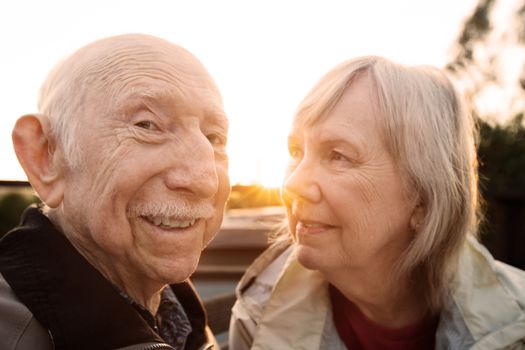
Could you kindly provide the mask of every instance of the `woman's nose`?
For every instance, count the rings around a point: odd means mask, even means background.
[[[314,203],[321,200],[321,192],[319,180],[317,177],[318,171],[318,164],[308,159],[304,158],[297,166],[290,170],[284,182],[282,195],[284,203],[290,203],[296,200],[305,201]]]

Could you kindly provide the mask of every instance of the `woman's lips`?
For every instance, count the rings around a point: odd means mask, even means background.
[[[296,225],[296,234],[319,234],[325,232],[334,228],[334,226],[322,223],[312,222],[306,222],[298,221]]]

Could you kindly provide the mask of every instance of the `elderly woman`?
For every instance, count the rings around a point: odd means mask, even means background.
[[[474,127],[460,98],[449,80],[439,70],[427,67],[405,67],[377,57],[363,57],[342,63],[324,76],[299,107],[289,138],[290,167],[282,191],[287,210],[290,234],[277,240],[249,269],[238,286],[230,333],[230,349],[525,349],[525,272],[495,261],[475,239],[478,202]]]

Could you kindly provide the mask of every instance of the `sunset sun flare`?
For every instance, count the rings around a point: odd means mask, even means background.
[[[181,45],[199,57],[215,79],[223,98],[225,110],[230,122],[228,149],[232,184],[259,184],[269,187],[281,186],[288,158],[286,140],[297,105],[323,74],[336,64],[352,57],[373,54],[385,56],[402,63],[415,64],[429,64],[441,67],[446,64],[450,48],[457,36],[463,20],[472,10],[475,0],[459,2],[453,0],[428,2],[409,0],[395,2],[380,0],[360,2],[315,1],[311,2],[287,1],[246,2],[242,1],[158,2],[150,7],[139,1],[121,1],[80,3],[56,0],[47,2],[32,1],[12,2],[3,7],[4,19],[0,24],[0,35],[3,45],[0,92],[4,97],[0,133],[0,149],[2,160],[0,180],[27,180],[13,152],[10,134],[17,117],[37,111],[38,90],[49,70],[79,47],[97,38],[129,32],[142,32],[162,37]],[[20,17],[31,26],[19,26]],[[120,14],[125,3],[126,17]]]

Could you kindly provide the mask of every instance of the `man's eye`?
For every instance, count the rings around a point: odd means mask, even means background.
[[[135,126],[148,130],[159,130],[159,129],[155,123],[151,121],[147,120],[143,120],[145,121],[140,121],[136,123],[135,122]]]
[[[211,134],[206,136],[212,146],[218,146],[222,147],[226,145],[227,141],[226,137],[223,136],[219,134]]]

